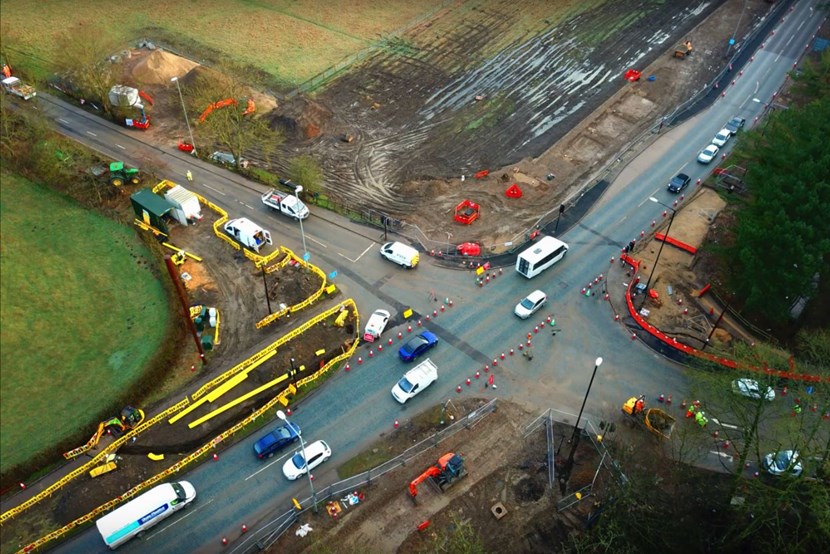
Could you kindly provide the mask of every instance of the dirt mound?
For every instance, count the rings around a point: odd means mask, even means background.
[[[180,77],[186,74],[199,65],[197,63],[167,52],[160,50],[155,50],[138,63],[133,69],[132,74],[135,79],[141,83],[159,85],[169,83],[173,77]]]
[[[270,120],[272,128],[282,130],[287,137],[301,140],[315,138],[323,133],[327,123],[332,119],[333,114],[331,110],[318,103],[306,98],[296,98],[282,105]]]

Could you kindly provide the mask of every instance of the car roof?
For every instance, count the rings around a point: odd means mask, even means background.
[[[728,128],[723,128],[716,134],[721,135],[719,134],[724,134],[728,133],[731,134],[731,133]]]
[[[538,289],[528,294],[526,298],[533,301],[537,300],[546,296],[546,294],[541,290],[538,290]]]
[[[671,180],[678,180],[685,181],[690,179],[691,178],[687,175],[683,173],[679,173]]]

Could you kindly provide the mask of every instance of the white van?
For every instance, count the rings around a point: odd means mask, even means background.
[[[381,247],[380,252],[381,256],[392,262],[409,269],[415,268],[419,262],[419,252],[413,247],[397,242],[388,242]]]
[[[196,492],[192,484],[186,481],[158,485],[97,520],[96,525],[106,545],[113,550],[125,542],[149,529],[177,511],[185,507],[196,498]]]

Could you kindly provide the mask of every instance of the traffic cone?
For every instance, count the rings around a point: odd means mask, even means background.
[[[379,353],[381,353],[383,349],[383,345],[379,343],[378,348]]]
[[[476,371],[475,376],[476,379],[479,379],[480,377],[480,372],[478,371]]]
[[[358,365],[361,365],[363,362],[362,357],[358,357]]]
[[[394,341],[390,338],[388,341],[388,345],[391,346],[392,346],[393,342]]]
[[[637,337],[635,333],[632,333],[631,338],[632,341],[636,340]]]
[[[350,369],[350,364],[348,363],[347,362],[345,366],[345,370],[346,372],[350,371],[351,367]]]
[[[407,330],[408,333],[411,333],[412,332],[412,328],[411,325],[408,325]]]
[[[491,388],[495,388],[494,381],[494,375],[491,374],[488,379],[488,384]]]
[[[425,318],[428,323],[430,320],[430,315],[428,314],[426,314]]]
[[[497,367],[498,363],[498,360],[497,359],[493,359],[493,360],[492,364],[494,368]]]
[[[520,343],[518,345],[518,350],[523,350],[523,345],[524,344]]]
[[[537,326],[535,326],[534,331],[535,334],[538,334],[539,330],[539,327]]]
[[[369,358],[373,358],[374,356],[374,354],[373,350],[370,349],[369,354]]]
[[[422,325],[422,321],[419,319],[417,322],[417,327],[421,327]]]
[[[514,355],[514,351],[515,350],[511,349],[510,348],[509,353],[511,356]]]
[[[291,416],[292,414],[292,410],[289,408],[287,408],[286,411],[287,416]]]
[[[26,485],[24,483],[20,482],[19,485],[21,489],[21,490],[25,490],[26,489]]]
[[[454,301],[450,300],[449,299],[447,303],[449,307],[452,307],[453,306],[453,302]]]
[[[615,321],[619,321],[620,317],[619,314],[615,314],[614,319]]]
[[[471,380],[472,379],[468,378],[466,380],[466,385],[469,386],[471,385]]]
[[[460,385],[458,385],[456,389],[457,394],[458,393],[461,393],[462,389],[462,386]]]
[[[228,545],[228,540],[227,538],[223,536],[221,540],[221,544],[224,546]]]
[[[615,257],[612,256],[610,259],[610,263],[613,264],[615,261]]]
[[[505,354],[503,351],[500,355],[500,359],[503,360],[505,359]]]
[[[681,401],[681,406],[680,404],[681,409],[686,409],[687,403],[684,398],[684,400]]]
[[[489,365],[485,365],[484,368],[484,373],[489,372]]]
[[[673,395],[669,394],[666,400],[666,404],[670,405],[672,402],[672,396]]]
[[[656,225],[656,220],[652,220],[651,225],[653,227],[657,226]]]
[[[218,454],[214,453],[213,452],[213,456],[212,456],[214,461],[218,461],[219,459]]]
[[[244,523],[241,527],[241,533],[245,534],[248,530],[247,526]]]
[[[442,304],[440,308],[440,311],[443,312],[445,311],[445,305]]]
[[[400,341],[401,340],[403,335],[402,334],[401,332],[398,332],[397,337]]]
[[[433,310],[433,317],[437,317],[438,313],[437,310]]]
[[[663,403],[665,399],[664,395],[662,394],[661,393],[657,399],[659,403]]]
[[[399,422],[396,418],[393,425],[396,430],[399,426]]]
[[[641,232],[640,236],[641,238],[644,237],[645,233],[644,229],[643,231],[642,229]]]

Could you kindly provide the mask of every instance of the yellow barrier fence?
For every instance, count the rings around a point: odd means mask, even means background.
[[[150,419],[145,421],[134,429],[129,431],[114,441],[84,465],[76,469],[60,480],[26,501],[0,515],[0,525],[10,519],[22,513],[39,502],[50,496],[76,478],[87,473],[102,462],[106,455],[117,450],[124,443],[143,432],[150,427],[172,415],[177,411],[184,408],[190,402],[185,399]]]
[[[284,246],[280,249],[286,254],[286,258],[271,268],[266,268],[266,272],[274,271],[283,267],[291,260],[294,260],[310,270],[320,278],[321,282],[320,288],[314,293],[303,301],[297,304],[278,311],[273,313],[256,323],[256,328],[260,329],[264,327],[289,313],[295,313],[313,304],[324,293],[327,286],[327,276],[322,270],[315,266],[306,262],[300,258],[292,251]]]

